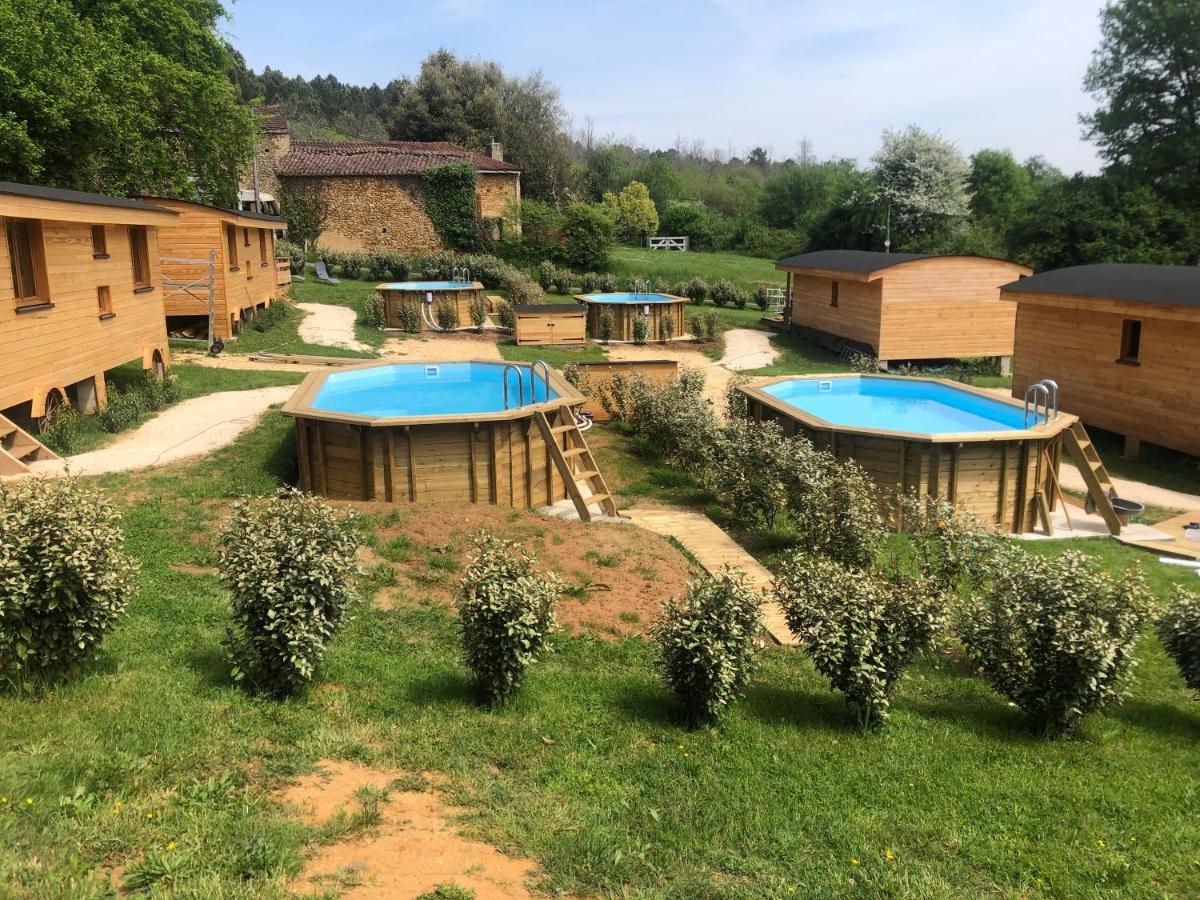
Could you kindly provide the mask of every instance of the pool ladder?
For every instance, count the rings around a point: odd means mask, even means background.
[[[504,410],[511,409],[509,386],[509,374],[510,370],[516,375],[517,383],[518,408],[525,406],[524,393],[524,385],[520,367],[510,363],[505,365],[502,375],[504,404]],[[529,364],[531,394],[530,403],[537,403],[536,394],[536,376],[540,367],[543,384],[543,403],[549,400],[549,371],[548,364],[543,360],[537,359]]]
[[[1034,425],[1038,424],[1039,412],[1045,422],[1057,419],[1059,414],[1058,397],[1058,386],[1056,382],[1050,379],[1043,379],[1027,387],[1024,397],[1024,427],[1029,428],[1031,413]]]

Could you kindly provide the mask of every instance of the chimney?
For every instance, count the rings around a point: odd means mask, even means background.
[[[491,147],[490,157],[494,160],[502,162],[504,161],[503,145],[500,142],[492,140]]]

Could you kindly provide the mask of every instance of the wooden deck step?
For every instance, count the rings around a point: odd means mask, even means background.
[[[45,460],[57,460],[61,458],[26,431],[4,416],[0,416],[0,476],[12,476],[25,474],[30,471],[29,463]]]
[[[618,516],[616,505],[582,433],[575,421],[573,412],[568,408],[559,408],[552,413],[556,420],[553,424],[545,413],[540,411],[535,414],[535,420],[561,479],[581,521],[590,522],[592,515],[590,507],[598,506],[603,514],[614,518]],[[581,484],[589,492],[585,497]],[[578,471],[573,467],[576,463],[581,467]],[[559,443],[560,435],[563,443]]]
[[[587,448],[579,447],[575,447],[562,451],[565,458],[570,459],[587,453],[588,452]]]
[[[1114,491],[1111,479],[1081,422],[1077,421],[1064,434],[1067,449],[1085,481],[1089,496],[1108,527],[1112,535],[1120,536],[1122,525],[1110,499]]]
[[[552,426],[550,430],[552,434],[557,435],[564,434],[576,429],[577,425],[569,424],[568,425]]]

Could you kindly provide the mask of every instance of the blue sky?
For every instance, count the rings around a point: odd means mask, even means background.
[[[877,147],[881,130],[915,124],[944,133],[967,154],[981,147],[1008,147],[1021,158],[1040,153],[1066,171],[1094,171],[1098,165],[1093,147],[1082,139],[1077,117],[1095,106],[1080,85],[1092,52],[1099,40],[1098,14],[1103,0],[894,0],[890,2],[745,0],[546,2],[539,0],[439,0],[388,3],[380,0],[241,0],[232,4],[226,32],[256,70],[268,64],[291,75],[333,74],[345,82],[382,84],[399,75],[416,73],[423,58],[438,47],[499,62],[512,75],[539,69],[561,90],[564,106],[577,127],[590,117],[596,136],[634,137],[647,146],[670,146],[680,139],[740,154],[756,144],[769,147],[776,158],[792,155],[805,137],[818,157],[849,156],[865,162]]]

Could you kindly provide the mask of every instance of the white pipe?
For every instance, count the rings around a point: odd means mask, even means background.
[[[1181,559],[1169,557],[1160,557],[1159,562],[1164,564],[1200,570],[1200,560],[1195,560]]]

